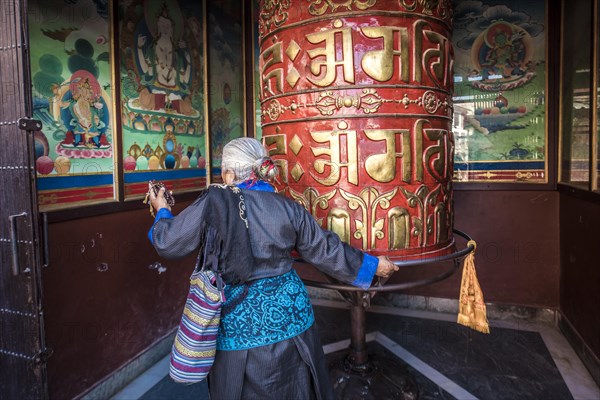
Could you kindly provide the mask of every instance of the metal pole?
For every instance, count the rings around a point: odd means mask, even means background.
[[[354,366],[359,367],[367,363],[368,361],[368,355],[366,342],[365,321],[366,313],[361,301],[357,299],[358,305],[352,305],[351,310],[351,341],[350,348]],[[357,297],[362,296],[361,292]]]

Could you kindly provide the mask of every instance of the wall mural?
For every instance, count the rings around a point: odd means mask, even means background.
[[[501,1],[488,0],[463,2],[454,0],[453,41],[455,56],[454,75],[454,117],[453,128],[456,145],[455,152],[454,181],[477,182],[520,182],[547,183],[547,138],[545,126],[546,76],[545,2]]]
[[[135,0],[119,5],[119,26],[121,93],[121,118],[123,134],[123,156],[125,195],[136,197],[146,193],[148,179],[160,179],[177,192],[195,190],[206,184],[206,135],[205,128],[203,7],[201,2],[169,0]]]
[[[260,50],[258,30],[258,23],[260,16],[259,0],[252,0],[252,6],[253,24],[252,28],[253,58],[253,77],[254,107],[254,125],[255,138],[262,140],[261,110],[261,101],[260,76],[259,62],[260,56]]]
[[[34,109],[33,117],[43,122],[43,129],[34,135],[39,206],[43,210],[58,208],[68,205],[111,200],[115,198],[113,180],[114,163],[113,120],[109,36],[109,10],[107,0],[84,0],[77,2],[58,0],[37,1],[29,1],[29,23],[32,87]]]
[[[209,124],[211,147],[211,169],[215,178],[220,179],[220,168],[222,149],[225,144],[231,140],[245,135],[245,120],[244,109],[245,105],[244,84],[243,29],[243,8],[238,0],[208,0],[207,5],[207,38],[208,46],[207,50],[209,63],[208,93],[209,101]]]

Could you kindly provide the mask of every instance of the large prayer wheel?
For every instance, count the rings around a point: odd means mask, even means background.
[[[453,248],[452,161],[453,157],[452,116],[452,78],[451,13],[450,0],[288,0],[260,2],[259,30],[260,50],[259,67],[263,138],[270,154],[281,167],[280,190],[306,207],[323,226],[335,232],[346,242],[375,254],[385,254],[394,258],[434,258],[451,252]]]

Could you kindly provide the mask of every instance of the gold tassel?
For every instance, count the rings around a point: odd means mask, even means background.
[[[472,240],[468,242],[467,246],[474,245],[474,250],[464,260],[463,267],[463,271],[459,299],[459,310],[457,323],[466,326],[482,333],[489,333],[489,325],[486,314],[486,306],[484,302],[482,291],[477,278],[474,261],[474,257],[476,246],[476,242]]]

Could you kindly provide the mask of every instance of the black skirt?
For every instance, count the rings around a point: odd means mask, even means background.
[[[308,330],[290,339],[269,345],[262,346],[245,350],[227,351],[217,351],[215,361],[208,377],[208,383],[211,400],[236,400],[241,399],[248,400],[252,399],[297,400],[334,400],[334,395],[319,337],[317,325],[313,324]]]

